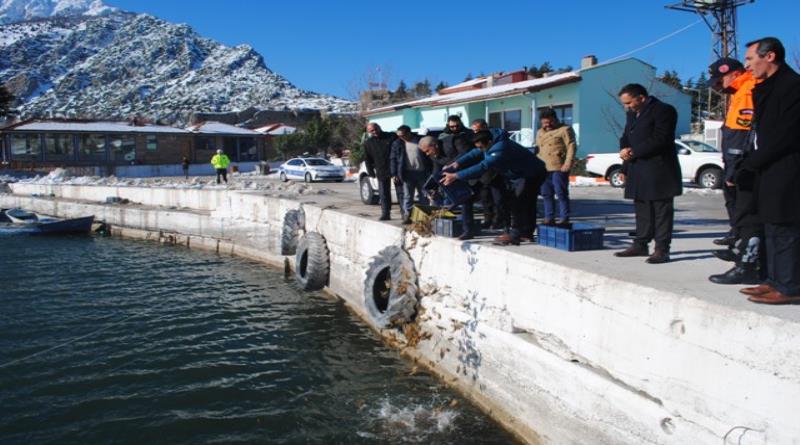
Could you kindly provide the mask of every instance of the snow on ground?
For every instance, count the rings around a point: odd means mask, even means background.
[[[297,182],[290,182],[284,183],[275,181],[276,175],[263,176],[252,173],[236,173],[230,174],[228,184],[217,184],[215,178],[211,176],[197,176],[191,177],[187,180],[182,177],[128,178],[90,176],[69,176],[65,169],[57,168],[45,176],[38,176],[22,179],[8,176],[8,182],[16,182],[32,184],[61,185],[82,185],[128,187],[150,187],[184,189],[217,189],[261,191],[281,196],[314,195],[336,193],[322,185],[313,185]],[[0,176],[0,183],[7,177]]]

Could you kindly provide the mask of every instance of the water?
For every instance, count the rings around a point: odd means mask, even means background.
[[[510,443],[513,439],[466,401],[384,345],[339,302],[319,294],[298,292],[276,272],[256,263],[147,242],[85,237],[45,238],[0,233],[0,444],[78,443],[82,444],[225,443],[331,444],[336,443]]]

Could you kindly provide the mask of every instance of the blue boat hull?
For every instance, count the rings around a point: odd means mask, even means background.
[[[45,222],[33,225],[37,230],[31,233],[34,234],[48,235],[53,234],[83,234],[90,233],[94,220],[94,216],[89,216],[87,217],[77,218],[51,222]]]

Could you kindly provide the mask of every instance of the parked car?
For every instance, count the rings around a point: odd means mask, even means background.
[[[345,177],[345,171],[343,167],[334,165],[328,161],[322,158],[313,157],[305,158],[292,158],[279,166],[279,174],[280,180],[285,182],[291,179],[305,180],[305,182],[322,181],[333,181],[342,182]]]
[[[379,201],[377,180],[368,176],[365,162],[361,162],[359,166],[357,184],[359,187],[361,199],[364,204],[373,205],[378,204]],[[424,127],[411,130],[419,136],[431,136],[437,139],[444,130],[444,127],[432,127],[426,128]],[[395,196],[394,185],[392,181],[392,196]]]
[[[691,140],[675,140],[675,145],[681,169],[683,181],[696,184],[701,187],[710,189],[721,188],[723,181],[723,164],[721,152],[714,147],[703,142]],[[602,154],[591,154],[587,156],[586,169],[588,173],[606,178],[613,187],[624,187],[625,181],[621,174],[622,162],[618,153],[604,153]]]

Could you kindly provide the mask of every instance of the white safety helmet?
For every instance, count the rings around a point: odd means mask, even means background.
[[[223,154],[223,150],[221,149],[219,149],[215,152],[218,154]]]

